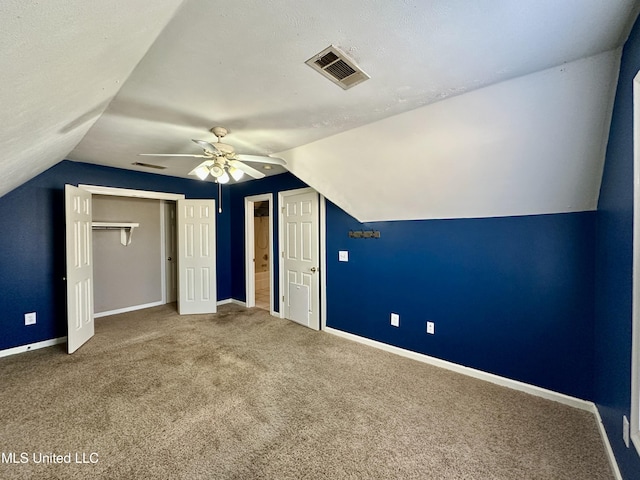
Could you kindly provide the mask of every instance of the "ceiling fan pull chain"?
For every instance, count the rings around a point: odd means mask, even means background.
[[[221,187],[221,183],[217,182],[218,186],[218,198],[219,210],[218,208],[219,213],[222,213],[222,196]]]

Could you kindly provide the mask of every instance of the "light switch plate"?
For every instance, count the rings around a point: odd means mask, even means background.
[[[427,322],[426,325],[426,332],[429,334],[435,334],[435,326],[434,322]]]
[[[26,313],[24,316],[25,325],[31,325],[36,324],[36,313],[34,312],[29,312],[31,313]]]
[[[342,262],[348,262],[349,255],[347,254],[350,252],[346,251],[339,251],[339,261]]]
[[[390,319],[391,325],[395,327],[399,327],[399,315],[395,313],[391,313],[391,317]]]

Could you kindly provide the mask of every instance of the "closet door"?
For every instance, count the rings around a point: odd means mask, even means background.
[[[214,200],[179,200],[177,204],[178,216],[178,310],[180,314],[211,313],[216,313],[217,309],[216,280],[216,247],[215,204]]]
[[[67,315],[67,345],[69,354],[74,352],[94,335],[93,274],[92,241],[92,194],[85,190],[69,185],[65,185],[65,213],[66,247]]]

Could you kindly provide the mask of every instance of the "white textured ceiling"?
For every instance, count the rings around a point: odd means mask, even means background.
[[[1,78],[3,82],[1,121],[9,127],[0,132],[0,196],[65,157],[75,160],[142,170],[130,164],[140,160],[169,167],[161,173],[184,177],[198,159],[138,157],[138,153],[200,152],[190,138],[214,139],[207,129],[220,124],[232,130],[226,140],[242,153],[266,154],[281,153],[290,161],[288,169],[361,220],[542,213],[591,209],[597,196],[619,53],[639,8],[636,0],[496,1],[431,0],[394,2],[375,0],[304,2],[290,0],[215,2],[209,0],[101,2],[94,1],[34,2],[5,1],[0,7]],[[331,43],[345,50],[372,79],[345,92],[304,65],[304,61]],[[544,179],[558,175],[554,188],[536,192],[530,185],[529,178]],[[555,125],[576,123],[561,136],[550,129],[548,114],[556,116]],[[407,175],[382,175],[386,167]],[[553,168],[568,158],[566,168]],[[511,190],[525,193],[511,199]],[[578,91],[585,104],[576,105]],[[489,184],[510,186],[495,190]]]

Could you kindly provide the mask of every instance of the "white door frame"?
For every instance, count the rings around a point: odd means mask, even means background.
[[[255,203],[259,201],[269,201],[269,261],[270,309],[270,313],[275,316],[273,297],[274,290],[273,249],[273,193],[268,193],[245,197],[245,293],[245,303],[248,308],[255,306],[255,269],[254,220],[254,211]]]
[[[164,210],[163,201],[175,201],[186,198],[184,194],[178,194],[163,192],[128,189],[123,188],[102,186],[83,184],[79,184],[78,187],[89,192],[93,195],[94,194],[125,197],[153,199],[161,200],[160,205],[161,226],[167,227],[164,224]],[[164,262],[165,258],[164,232],[161,232],[161,252],[162,256],[161,261],[162,283],[161,287],[162,291],[162,303],[166,303],[166,279],[164,274],[165,270]],[[126,308],[122,311],[128,311]]]
[[[633,140],[634,162],[633,166],[634,176],[633,191],[634,203],[633,214],[632,295],[632,348],[631,383],[631,406],[629,431],[631,442],[640,456],[640,122],[640,71],[633,80],[633,108],[634,112],[633,133]],[[623,429],[628,427],[623,424]]]
[[[162,258],[161,265],[161,274],[162,304],[177,302],[177,272],[176,268],[178,255],[177,248],[177,202],[173,201],[161,200],[160,205],[161,245],[161,254]],[[173,245],[173,251],[168,251],[170,245],[167,245],[168,241]],[[172,255],[172,264],[167,258]],[[172,277],[172,282],[168,281]]]
[[[326,255],[326,201],[324,196],[319,193],[319,256],[320,268],[318,273],[320,274],[319,285],[319,300],[318,304],[320,307],[320,330],[326,329]],[[304,193],[316,192],[313,188],[309,187],[278,192],[278,248],[279,270],[279,293],[278,297],[279,311],[279,317],[284,319],[284,303],[283,298],[285,290],[284,283],[284,231],[283,227],[284,221],[284,214],[282,206],[286,197]]]

